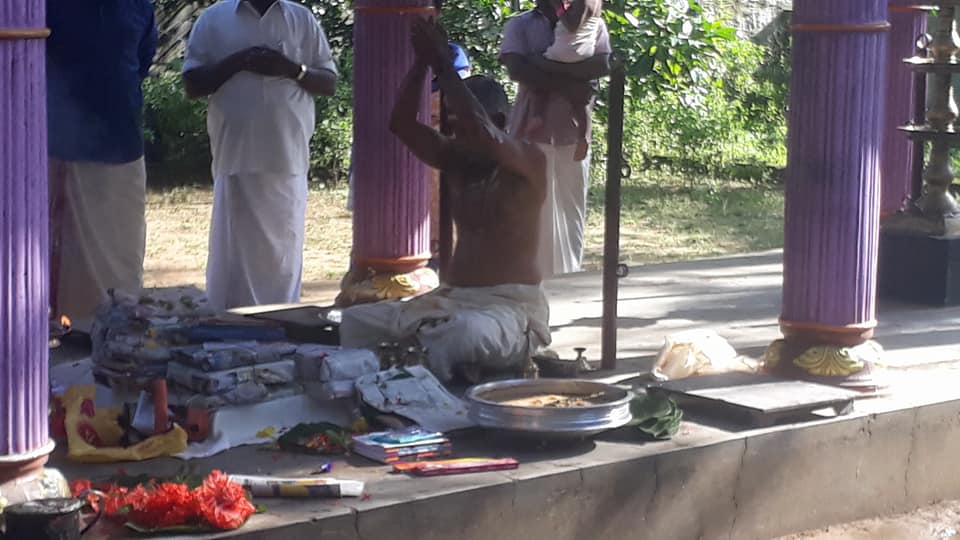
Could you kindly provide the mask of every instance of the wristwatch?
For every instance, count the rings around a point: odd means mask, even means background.
[[[295,77],[295,81],[300,81],[307,75],[308,69],[306,65],[304,64],[300,64],[299,69],[299,71]]]

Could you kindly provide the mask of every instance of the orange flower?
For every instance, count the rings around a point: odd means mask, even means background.
[[[95,486],[106,493],[102,501],[104,514],[110,517],[126,521],[148,529],[158,529],[177,526],[206,524],[221,530],[235,529],[243,525],[256,510],[247,498],[244,488],[219,471],[214,471],[205,480],[203,485],[191,491],[186,485],[178,483],[151,483],[146,486],[140,485],[132,490],[114,485]],[[92,487],[90,480],[76,480],[70,483],[71,491],[75,497]],[[96,511],[100,500],[95,496],[89,494],[88,499]]]
[[[90,480],[84,479],[78,479],[69,482],[69,486],[73,497],[78,497],[84,491],[91,489],[91,484]]]
[[[140,526],[151,529],[170,527],[196,523],[199,514],[195,496],[184,484],[170,483],[162,483],[149,489],[139,486],[127,495],[124,502],[129,506],[128,520]]]
[[[250,515],[254,514],[256,510],[246,496],[246,492],[242,486],[229,480],[228,476],[219,471],[213,471],[204,481],[203,485],[196,490],[201,516],[206,522],[217,529],[230,530],[238,528],[244,524]]]
[[[84,492],[92,489],[91,481],[87,479],[79,479],[70,482],[69,485],[71,493],[74,498],[79,497]],[[86,500],[93,511],[98,513],[99,509],[99,497],[96,495],[91,493],[86,495]]]
[[[114,485],[106,493],[107,497],[104,503],[104,514],[109,517],[116,517],[129,506],[129,502],[127,500],[128,488],[120,487]]]

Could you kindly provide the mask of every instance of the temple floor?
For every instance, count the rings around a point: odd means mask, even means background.
[[[960,361],[960,308],[936,308],[880,302],[877,341],[884,346],[889,389],[883,397],[857,400],[851,415],[761,429],[746,429],[716,420],[688,415],[678,436],[666,442],[646,442],[630,428],[609,432],[585,443],[544,445],[480,431],[452,437],[456,456],[510,456],[521,461],[519,470],[432,478],[413,478],[391,474],[388,468],[355,456],[334,459],[333,478],[365,480],[366,497],[354,499],[256,500],[267,508],[237,532],[211,537],[362,539],[620,539],[770,538],[842,522],[910,510],[939,500],[960,498],[960,484],[951,470],[960,449]],[[649,369],[665,335],[687,329],[715,329],[741,353],[757,357],[779,334],[781,253],[773,252],[633,268],[620,283],[618,370],[596,373],[595,378],[620,380]],[[220,469],[235,474],[309,475],[328,459],[245,446],[201,460],[159,459],[144,463],[93,466],[68,463],[61,449],[50,462],[70,477],[109,477],[121,466],[127,474],[174,475]],[[599,274],[576,274],[546,284],[551,305],[555,348],[565,356],[573,356],[572,347],[587,347],[587,358],[599,359],[601,298]],[[85,538],[119,538],[122,532],[99,525]]]

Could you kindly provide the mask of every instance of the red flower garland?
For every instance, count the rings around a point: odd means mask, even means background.
[[[213,471],[205,480],[202,486],[196,490],[199,510],[204,521],[219,529],[228,530],[237,528],[243,525],[249,516],[256,512],[255,508],[247,498],[244,488],[238,484],[229,480],[228,476],[219,471]]]
[[[104,515],[147,529],[158,529],[180,526],[207,526],[222,530],[231,530],[241,527],[256,510],[248,498],[244,488],[219,471],[213,471],[204,481],[201,486],[191,491],[185,484],[166,482],[147,486],[139,485],[132,491],[115,485],[99,486],[107,495],[102,502]],[[75,480],[70,485],[73,496],[79,496],[83,491],[91,488],[90,480]],[[98,501],[95,496],[87,496],[96,512]]]

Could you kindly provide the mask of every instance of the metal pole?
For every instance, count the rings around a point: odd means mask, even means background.
[[[622,152],[624,113],[625,69],[622,59],[615,53],[611,59],[612,71],[609,83],[607,147],[607,174],[605,194],[605,222],[602,297],[603,304],[601,346],[601,368],[607,370],[615,369],[617,362],[617,326],[618,278],[621,205],[621,181],[623,172],[623,157]]]
[[[450,192],[447,181],[447,175],[441,170],[439,188],[439,232],[438,237],[439,275],[442,283],[445,278],[452,258],[453,244],[453,222],[450,207]],[[441,91],[440,100],[440,129],[442,133],[449,135],[449,129],[446,108]]]

